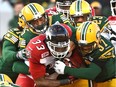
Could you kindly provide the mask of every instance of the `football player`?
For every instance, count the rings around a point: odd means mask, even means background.
[[[71,75],[77,78],[82,78],[92,80],[95,82],[94,86],[97,87],[115,87],[116,77],[115,78],[116,72],[115,74],[116,70],[115,65],[116,57],[114,51],[114,47],[109,40],[105,39],[104,37],[100,35],[100,29],[96,23],[89,21],[85,22],[83,22],[76,31],[76,38],[77,44],[79,51],[81,54],[84,60],[84,62],[88,65],[84,68],[73,68],[66,66],[63,62],[59,61],[56,61],[55,64],[54,68],[57,73],[60,74],[66,74]]]
[[[102,16],[95,16],[94,14],[94,10],[93,10],[88,2],[84,0],[78,0],[74,1],[71,5],[69,11],[71,12],[69,14],[71,19],[73,22],[75,27],[78,27],[82,22],[89,21],[93,21],[98,24],[100,28],[100,32],[102,32],[104,30],[105,26],[109,25],[108,24],[108,21],[106,17]]]
[[[32,78],[31,77],[30,75],[29,77],[28,65],[27,65],[23,62],[27,62],[24,60],[28,60],[25,58],[27,58],[25,54],[26,52],[25,48],[28,43],[30,40],[31,39],[36,36],[37,36],[41,33],[44,33],[46,31],[47,27],[48,19],[44,9],[40,4],[36,3],[30,3],[28,4],[22,9],[20,14],[19,15],[19,23],[18,21],[19,26],[23,27],[24,29],[22,33],[20,34],[19,39],[19,49],[20,51],[18,52],[16,56],[19,58],[19,61],[14,62],[13,67],[13,71],[19,73],[21,73],[18,77],[16,81],[16,85],[17,84],[22,87],[34,87],[34,82]]]

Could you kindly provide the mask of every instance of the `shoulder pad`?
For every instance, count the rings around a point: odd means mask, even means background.
[[[4,39],[8,40],[9,41],[14,44],[18,41],[19,37],[19,34],[22,32],[17,28],[13,28],[15,29],[11,29],[4,35]]]

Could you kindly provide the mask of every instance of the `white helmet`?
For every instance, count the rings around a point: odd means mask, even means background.
[[[70,6],[74,0],[56,0],[56,10],[60,13],[61,13],[65,14],[68,19],[69,16],[69,10]]]

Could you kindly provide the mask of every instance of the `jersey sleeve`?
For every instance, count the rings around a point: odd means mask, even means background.
[[[18,48],[18,46],[19,36],[21,32],[19,29],[15,28],[14,29],[10,29],[5,35],[4,38],[3,47],[2,54],[4,62],[12,62],[17,60],[16,55]]]
[[[29,70],[31,74],[34,79],[37,79],[44,76],[46,71],[46,70],[45,66],[34,62],[31,60],[30,59],[29,65],[30,63],[30,67]]]
[[[11,44],[13,43],[7,40],[4,40],[3,45],[3,47],[2,54],[4,62],[12,62],[18,60],[16,57],[17,49],[15,45],[13,44]]]
[[[12,68],[13,72],[25,74],[29,74],[29,67],[21,60],[19,61],[17,61],[13,63],[13,67]]]

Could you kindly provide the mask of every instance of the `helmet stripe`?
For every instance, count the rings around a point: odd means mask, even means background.
[[[0,76],[0,81],[4,81],[4,78],[2,74]]]
[[[81,41],[82,40],[83,34],[83,29],[86,23],[84,23],[81,30],[81,35],[80,33],[81,37]]]
[[[77,0],[76,11],[78,12],[82,11],[81,10],[82,1],[81,0]]]
[[[33,5],[35,4],[31,4],[28,6],[30,10],[31,10],[34,15],[36,15],[38,12],[37,8]]]
[[[89,21],[85,23],[82,29],[82,33],[81,34],[82,40],[86,40],[86,34],[88,27],[89,26],[91,22],[90,23]]]
[[[33,6],[33,4],[29,4],[28,6],[32,13],[35,14],[37,12]]]

